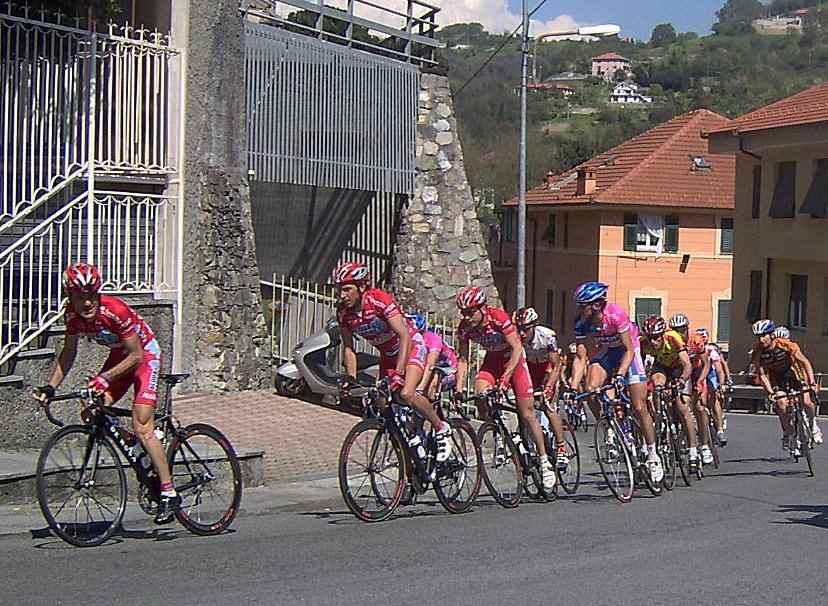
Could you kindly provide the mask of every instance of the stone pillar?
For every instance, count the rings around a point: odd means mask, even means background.
[[[420,85],[416,147],[417,174],[414,195],[408,207],[402,210],[401,225],[397,240],[392,283],[396,297],[404,308],[450,315],[456,314],[454,298],[460,288],[471,284],[486,287],[491,304],[498,304],[498,296],[494,283],[486,246],[465,171],[448,78],[432,74],[422,74]]]
[[[184,233],[184,287],[183,369],[193,373],[193,378],[185,384],[196,390],[217,391],[257,388],[263,385],[267,366],[265,352],[266,330],[262,309],[247,177],[243,23],[238,8],[238,0],[190,0],[188,39],[187,98]]]

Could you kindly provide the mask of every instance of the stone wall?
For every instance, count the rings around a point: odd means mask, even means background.
[[[484,238],[465,171],[448,78],[433,74],[423,74],[421,78],[418,108],[415,193],[409,205],[402,212],[401,228],[398,236],[392,282],[395,295],[404,308],[455,316],[454,296],[461,287],[473,284],[487,288],[491,304],[499,304]]]
[[[194,373],[188,388],[211,391],[249,389],[263,386],[267,364],[265,353],[266,330],[259,293],[259,273],[256,259],[247,176],[243,28],[237,0],[190,0],[188,42],[185,209],[183,342],[182,369]]]

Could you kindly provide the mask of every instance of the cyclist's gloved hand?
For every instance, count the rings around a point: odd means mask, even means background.
[[[41,403],[45,403],[53,398],[55,394],[55,388],[51,385],[47,385],[49,384],[40,387],[36,387],[33,391],[33,397]]]
[[[511,385],[511,375],[504,375],[500,379],[498,383],[498,388],[504,392],[508,391]]]
[[[101,375],[97,375],[89,380],[87,387],[97,393],[102,394],[107,391],[110,386],[110,382],[106,378]]]
[[[350,376],[344,376],[339,379],[338,384],[340,399],[346,399],[350,398],[351,394],[351,390],[358,384],[355,378]]]
[[[389,371],[389,388],[392,392],[397,391],[403,388],[405,384],[404,378],[400,373],[395,370]]]

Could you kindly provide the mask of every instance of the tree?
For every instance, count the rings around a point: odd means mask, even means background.
[[[651,35],[650,44],[653,48],[657,48],[672,44],[677,40],[677,34],[675,28],[671,23],[663,23],[655,26]]]
[[[718,21],[713,27],[713,31],[718,35],[742,35],[752,33],[752,20],[761,16],[766,13],[766,7],[758,0],[728,0],[725,4],[716,14]]]
[[[625,69],[617,69],[614,73],[613,78],[615,82],[622,82],[626,80],[628,75]]]

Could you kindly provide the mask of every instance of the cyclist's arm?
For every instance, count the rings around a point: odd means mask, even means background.
[[[682,368],[681,378],[683,381],[687,381],[690,379],[692,372],[692,365],[687,350],[679,351],[678,358],[681,362]]]
[[[340,331],[343,350],[343,365],[348,376],[356,378],[357,374],[357,358],[354,346],[353,334],[347,327],[340,325]]]
[[[810,361],[804,354],[800,349],[794,356],[794,361],[798,364],[805,369],[809,385],[816,385],[816,380],[814,374],[813,367]]]
[[[572,363],[570,383],[570,389],[577,391],[583,377],[587,364],[587,351],[585,343],[577,343],[576,350],[576,356]]]
[[[725,384],[725,374],[723,368],[723,364],[721,359],[717,360],[717,361],[712,363],[720,386]]]
[[[560,355],[557,351],[549,352],[548,361],[552,365],[552,369],[546,382],[546,388],[555,390],[561,377],[562,367]]]
[[[761,365],[757,365],[757,372],[759,380],[762,386],[766,392],[769,397],[771,397],[774,395],[775,391],[763,366]]]
[[[433,350],[428,353],[426,358],[424,372],[421,381],[416,389],[425,390],[431,380],[432,370],[437,363],[440,357],[440,350]]]
[[[470,348],[469,341],[466,339],[461,339],[457,351],[458,356],[456,378],[456,389],[462,391],[466,384],[466,379],[468,371],[468,363]]]
[[[112,382],[133,372],[138,365],[144,360],[144,351],[138,336],[134,334],[126,338],[122,341],[123,345],[127,352],[127,356],[117,364],[111,368],[99,374],[108,381]]]
[[[516,331],[505,336],[506,343],[511,347],[511,354],[503,373],[503,377],[511,377],[521,360],[523,353],[523,345]]]
[[[725,380],[728,384],[732,383],[732,378],[728,362],[723,355],[721,359],[723,373],[724,371]]]
[[[631,336],[631,331],[628,330],[622,333],[619,333],[620,340],[625,348],[625,352],[617,370],[616,375],[621,376],[626,376],[635,354],[635,351]]]
[[[404,375],[408,360],[411,344],[411,337],[406,323],[403,319],[403,315],[398,315],[388,319],[388,323],[390,327],[398,337],[400,341],[399,352],[396,363],[396,370],[400,375]]]
[[[64,344],[62,350],[57,359],[57,363],[49,380],[48,384],[55,388],[59,387],[74,364],[77,352],[77,347],[79,340],[79,335],[71,335],[67,334],[64,340]]]

